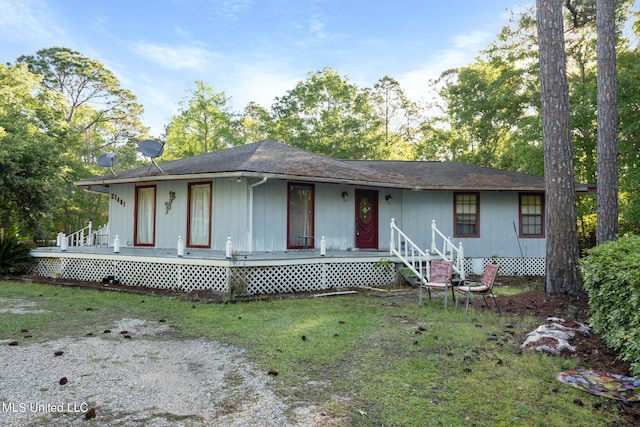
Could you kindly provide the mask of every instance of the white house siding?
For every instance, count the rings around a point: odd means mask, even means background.
[[[545,256],[545,238],[517,238],[513,228],[513,222],[519,227],[519,194],[512,192],[480,192],[480,238],[454,238],[453,192],[411,192],[405,191],[403,195],[403,214],[400,220],[396,219],[399,226],[415,243],[424,248],[430,248],[431,240],[431,224],[434,219],[437,227],[446,237],[451,237],[456,244],[462,242],[465,257],[470,258],[498,256],[499,257],[532,257],[536,258]]]
[[[157,248],[176,248],[179,235],[186,243],[187,215],[187,198],[188,188],[187,183],[182,181],[178,182],[161,182],[156,185],[156,238],[155,240]],[[170,198],[172,192],[175,198],[172,202]],[[167,208],[170,202],[170,209]]]
[[[355,190],[360,187],[335,184],[316,183],[314,187],[315,206],[314,213],[314,238],[315,248],[319,250],[321,238],[325,237],[327,251],[352,249],[355,242]],[[287,251],[286,244],[287,222],[287,181],[277,180],[270,180],[265,183],[254,188],[254,214],[253,223],[255,251]],[[402,192],[398,190],[385,191],[380,189],[375,189],[379,194],[379,248],[386,251],[389,247],[389,226],[391,219],[395,214],[400,215],[401,210]],[[344,190],[349,194],[346,201],[341,197]],[[393,196],[390,203],[384,199],[387,194]]]
[[[253,223],[253,246],[254,251],[263,252],[284,251],[286,248],[286,237],[287,215],[286,207],[287,203],[286,182],[281,180],[268,180],[268,181],[253,188],[253,202],[254,206]]]
[[[355,188],[351,186],[326,184],[317,184],[316,188],[315,211],[315,246],[319,247],[322,236],[325,236],[327,250],[345,250],[353,247],[355,242],[355,208],[354,199]],[[346,202],[341,195],[345,190],[348,194]]]
[[[431,224],[434,219],[439,230],[457,243],[462,242],[466,258],[507,257],[545,258],[545,238],[517,238],[513,224],[519,225],[518,192],[480,192],[480,238],[468,238],[458,239],[453,236],[453,191],[414,191],[333,184],[315,183],[314,249],[319,249],[321,237],[325,236],[327,251],[348,250],[355,245],[355,189],[372,189],[378,191],[379,250],[388,250],[390,234],[389,225],[393,217],[401,229],[420,247],[429,249],[431,244]],[[260,182],[256,179],[221,178],[212,180],[212,211],[211,250],[224,251],[227,237],[231,237],[234,251],[277,252],[286,251],[287,217],[287,181],[272,179],[253,188],[253,217],[249,212],[251,185]],[[175,248],[179,235],[186,241],[188,183],[201,181],[184,181],[156,183],[156,248]],[[133,246],[134,234],[135,184],[123,184],[111,186],[110,215],[110,245],[118,234],[121,246]],[[176,196],[167,212],[167,205],[172,190]],[[346,202],[340,194],[345,191],[349,194]],[[253,221],[253,241],[251,242],[251,217]]]
[[[519,229],[519,194],[511,192],[482,192],[480,196],[480,238],[474,238],[456,239],[456,243],[460,241],[463,243],[465,257],[519,257],[523,256],[528,257],[541,258],[545,257],[545,238],[518,238],[514,226]],[[521,254],[518,241],[522,250]]]
[[[314,238],[315,248],[319,248],[322,235],[326,239],[327,250],[346,250],[354,245],[354,204],[353,200],[354,188],[335,184],[328,184],[316,183],[314,187]],[[286,243],[287,229],[287,189],[288,181],[278,180],[270,180],[265,183],[254,188],[254,215],[253,219],[254,251],[287,251]],[[341,197],[342,191],[347,191],[350,195],[346,201]]]
[[[403,191],[402,202],[402,216],[395,217],[397,225],[408,235],[411,240],[422,248],[429,249],[431,244],[431,225],[433,220],[435,220],[438,228],[447,236],[452,236],[453,208],[453,197],[451,192],[437,191]]]
[[[233,244],[234,250],[242,251],[246,251],[248,246],[249,232],[248,197],[248,186],[247,179],[243,178],[238,181],[234,178],[221,178],[213,181],[212,215],[212,230],[211,249],[218,251],[225,251],[227,237],[231,237]]]
[[[391,219],[396,219],[397,222],[401,219],[404,200],[404,192],[400,190],[391,190],[379,189],[379,199],[378,203],[379,209],[379,249],[386,251],[388,251],[390,246],[390,227]],[[388,195],[392,198],[388,201],[384,198]]]
[[[134,185],[111,185],[109,212],[109,245],[113,246],[113,241],[116,235],[119,237],[121,246],[133,246],[134,220],[135,198]]]

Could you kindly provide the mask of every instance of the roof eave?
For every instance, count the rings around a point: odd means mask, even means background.
[[[449,185],[443,186],[424,186],[392,182],[372,181],[325,177],[313,177],[302,175],[281,174],[239,171],[230,172],[182,175],[162,175],[127,178],[110,177],[97,180],[86,180],[74,182],[74,185],[96,192],[105,193],[110,185],[173,181],[189,181],[222,178],[264,178],[294,181],[307,181],[346,185],[359,186],[393,188],[401,190],[420,191],[532,191],[537,192],[544,191],[544,188],[532,186],[500,187],[491,187],[463,188]]]

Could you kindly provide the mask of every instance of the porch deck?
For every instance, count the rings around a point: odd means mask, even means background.
[[[37,262],[33,273],[41,276],[56,277],[98,282],[106,278],[112,278],[126,285],[189,291],[209,289],[222,293],[245,294],[266,294],[366,286],[385,285],[396,281],[395,257],[391,257],[388,251],[327,251],[326,256],[321,256],[318,249],[281,252],[247,253],[234,253],[230,260],[220,251],[185,249],[184,257],[178,257],[176,250],[151,248],[121,247],[119,253],[114,253],[112,247],[81,246],[68,248],[64,253],[59,247],[45,247],[36,249],[31,252]]]
[[[113,247],[101,246],[70,246],[64,252],[58,247],[39,247],[31,251],[37,257],[54,254],[81,255],[97,255],[117,257],[125,256],[151,258],[170,258],[190,260],[230,261],[226,257],[224,251],[214,251],[207,249],[199,249],[185,248],[183,257],[179,258],[175,249],[150,248],[142,247],[121,247],[119,253],[114,253]],[[343,251],[326,251],[326,256],[321,256],[319,248],[304,250],[300,249],[278,252],[255,252],[251,253],[233,252],[231,261],[261,262],[292,260],[307,260],[315,258],[325,259],[334,258],[347,258],[351,259],[364,258],[388,259],[395,258],[390,255],[388,250],[364,250],[360,249]]]

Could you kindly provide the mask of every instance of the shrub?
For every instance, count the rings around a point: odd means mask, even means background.
[[[26,272],[32,263],[32,258],[29,252],[30,251],[29,246],[20,242],[16,237],[8,235],[0,239],[0,273],[21,273]]]
[[[591,315],[590,321],[594,331],[600,334],[608,346],[619,352],[621,359],[630,362],[634,374],[640,374],[640,316],[638,315],[640,307],[640,236],[629,236],[621,238],[617,241],[602,244],[587,251],[588,256],[580,261],[584,290],[588,292]]]

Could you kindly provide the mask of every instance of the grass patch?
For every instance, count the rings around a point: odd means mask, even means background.
[[[421,426],[470,425],[586,426],[625,425],[613,403],[560,384],[554,377],[559,371],[578,367],[569,359],[519,351],[523,335],[538,325],[535,319],[516,319],[491,312],[468,312],[450,306],[446,311],[438,297],[418,307],[417,299],[398,298],[394,293],[303,299],[285,298],[234,304],[193,303],[184,300],[36,284],[0,282],[0,338],[30,342],[101,331],[124,317],[155,321],[162,317],[175,328],[177,337],[202,337],[246,348],[248,358],[265,372],[276,372],[275,388],[292,405],[316,404],[327,414],[342,418],[347,424],[356,426],[383,425]],[[12,314],[1,310],[19,301],[28,304],[25,314]],[[584,407],[573,404],[576,397],[584,402]],[[592,408],[594,402],[603,403],[599,409]],[[24,330],[29,330],[30,338],[24,339]]]

